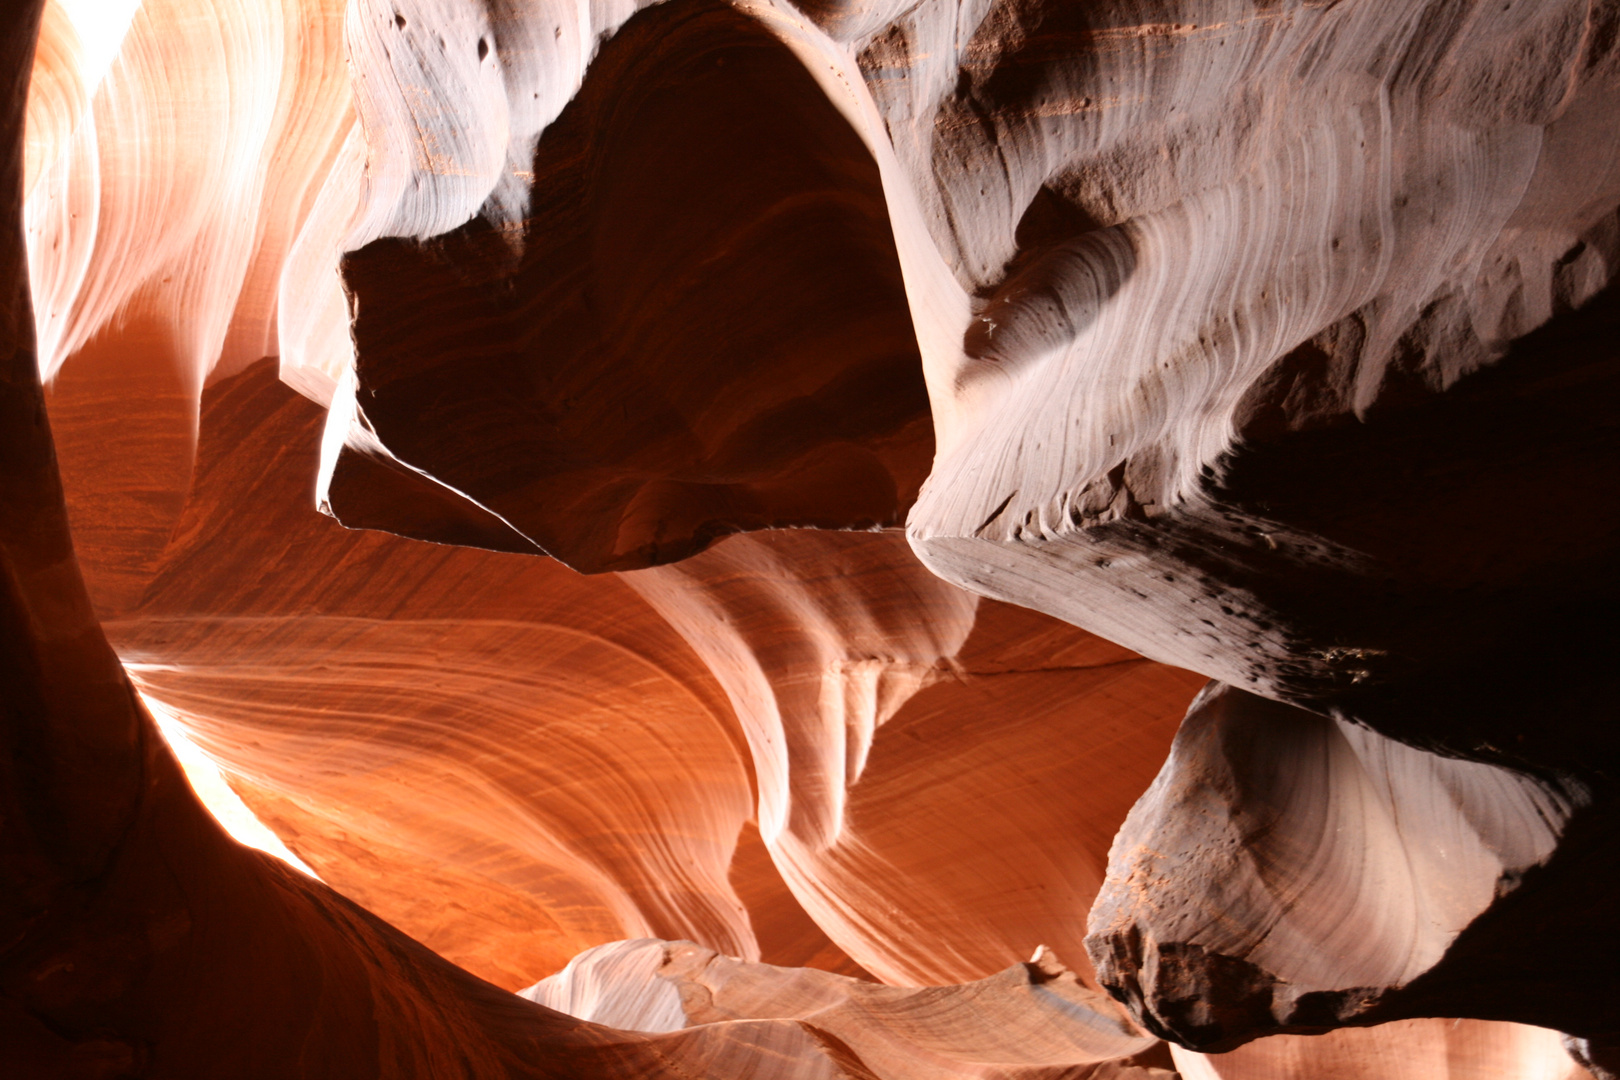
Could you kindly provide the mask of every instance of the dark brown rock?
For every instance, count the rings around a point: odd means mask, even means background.
[[[431,240],[380,239],[344,258],[344,276],[354,307],[357,356],[347,440],[324,476],[323,505],[343,523],[495,549],[549,554],[581,571],[628,569],[684,558],[729,532],[774,527],[870,528],[900,524],[925,474],[932,447],[927,400],[877,171],[866,148],[789,51],[762,27],[724,3],[700,1],[650,8],[629,20],[602,48],[577,95],[537,141],[522,222],[505,231],[484,217]]]

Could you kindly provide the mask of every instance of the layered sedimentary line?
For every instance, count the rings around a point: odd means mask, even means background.
[[[460,972],[319,884],[229,842],[195,802],[95,623],[88,594],[76,572],[32,347],[19,228],[7,237],[0,354],[11,369],[0,383],[0,409],[9,414],[0,489],[10,513],[0,517],[0,624],[7,639],[4,709],[11,730],[5,770],[31,779],[4,785],[7,873],[16,877],[5,916],[8,1053],[25,1074],[56,1075],[92,1068],[203,1076],[228,1059],[240,1075],[562,1076],[594,1072],[672,1075],[872,1076],[872,1070],[807,1025],[792,1021],[749,1021],[646,1036],[595,1027],[516,999]],[[16,94],[0,125],[9,137],[2,175],[13,211],[20,203],[20,98]],[[31,40],[35,10],[10,14],[0,26],[0,52],[17,53]]]
[[[591,945],[633,934],[679,935],[734,955],[866,970],[909,984],[977,979],[1047,944],[1085,973],[1082,912],[1096,895],[1113,831],[1156,770],[1198,677],[1154,664],[1044,615],[976,599],[924,572],[899,534],[771,533],[732,538],[686,563],[629,575],[580,577],[547,560],[347,532],[308,508],[320,411],[278,383],[266,362],[205,394],[196,484],[138,608],[106,624],[144,689],[173,709],[256,809],[325,880],[483,977],[514,989]],[[93,591],[105,587],[105,564],[86,559]],[[92,517],[87,536],[117,524]],[[250,512],[264,529],[237,527]]]
[[[1577,494],[1616,467],[1615,425],[1551,388],[1581,383],[1590,402],[1610,393],[1619,174],[1609,135],[1617,69],[1605,15],[1583,3],[1508,9],[1458,3],[1409,7],[1181,5],[1173,22],[1141,22],[1130,4],[1065,13],[1003,10],[985,16],[961,66],[964,78],[932,113],[921,109],[907,58],[942,33],[919,9],[862,53],[901,160],[943,194],[932,235],[979,311],[946,378],[927,352],[940,455],[908,527],[919,557],[935,571],[980,594],[1037,607],[1167,662],[1446,751],[1530,767],[1612,767],[1613,745],[1582,724],[1600,706],[1583,670],[1607,647],[1583,644],[1611,590],[1614,524]],[[1539,524],[1572,539],[1556,549],[1499,524],[1499,493],[1531,475],[1543,488],[1569,492]],[[1517,718],[1539,708],[1538,681],[1505,675],[1518,655],[1561,670],[1548,733],[1523,732]]]
[[[30,186],[29,238],[43,369],[48,377],[110,322],[148,323],[163,342],[151,362],[168,364],[193,388],[217,365],[228,371],[276,351],[276,294],[284,260],[352,120],[351,93],[341,45],[343,6],[335,3],[237,4],[197,19],[183,0],[154,0],[122,10],[87,13],[70,4],[62,8],[76,38],[90,33],[91,44],[75,51],[81,88],[72,123],[30,123],[37,135],[37,174]],[[30,119],[42,120],[54,113],[48,77],[36,79]],[[117,48],[108,48],[121,17],[128,28]],[[61,70],[46,56],[45,71]]]
[[[1302,5],[1265,13],[1240,5],[1181,4],[1177,32],[1131,22],[1134,6],[986,17],[963,65],[965,84],[919,118],[906,118],[895,143],[929,165],[945,207],[933,232],[965,287],[986,297],[955,380],[973,424],[942,429],[940,466],[915,519],[920,539],[945,520],[979,529],[1012,488],[1002,477],[1016,471],[1018,495],[982,535],[991,540],[1063,530],[1085,487],[1132,460],[1135,502],[1164,508],[1191,495],[1238,435],[1236,411],[1245,389],[1290,348],[1357,311],[1367,340],[1341,392],[1345,411],[1364,411],[1376,395],[1397,338],[1436,297],[1461,292],[1487,350],[1547,319],[1555,307],[1548,269],[1610,205],[1571,206],[1567,221],[1505,231],[1512,216],[1562,169],[1585,167],[1544,152],[1547,132],[1584,92],[1602,96],[1601,79],[1590,81],[1584,2],[1507,10],[1463,3],[1384,10],[1371,5]],[[873,62],[903,63],[911,36],[897,32]],[[1467,357],[1435,357],[1437,379],[1454,380]],[[1492,266],[1516,260],[1523,278],[1489,279]],[[1504,304],[1522,279],[1524,309],[1504,315]],[[1523,67],[1496,64],[1507,51],[1524,58]],[[1072,111],[1040,107],[1065,102],[1090,103]],[[1068,261],[1044,268],[1068,244]]]

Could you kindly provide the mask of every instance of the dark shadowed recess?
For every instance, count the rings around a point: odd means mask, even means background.
[[[1355,568],[1325,560],[1271,568],[1245,583],[1289,611],[1301,642],[1311,642],[1329,674],[1301,685],[1296,703],[1323,713],[1362,721],[1393,737],[1432,750],[1521,768],[1567,770],[1613,779],[1620,764],[1620,735],[1612,721],[1620,631],[1612,615],[1620,595],[1620,506],[1613,497],[1620,459],[1620,287],[1614,286],[1515,343],[1503,359],[1441,393],[1404,371],[1398,355],[1374,409],[1363,419],[1253,439],[1236,455],[1218,494],[1223,504],[1257,519],[1269,519],[1360,557]]]
[[[341,522],[447,542],[549,554],[584,572],[623,570],[679,560],[732,532],[787,526],[862,529],[900,524],[930,464],[934,444],[921,366],[876,167],[864,145],[787,48],[754,22],[717,0],[650,7],[629,20],[593,61],[579,94],[540,139],[520,253],[482,217],[428,243],[385,238],[345,257],[344,278],[354,300],[360,406],[391,454],[443,485],[346,449],[327,494]]]

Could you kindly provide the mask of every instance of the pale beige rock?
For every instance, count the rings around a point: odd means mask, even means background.
[[[1144,1028],[1194,1049],[1225,1049],[1258,1035],[1425,1016],[1449,1007],[1603,1032],[1611,1006],[1598,991],[1610,942],[1603,920],[1583,913],[1585,888],[1605,889],[1606,852],[1614,834],[1612,796],[1569,776],[1530,776],[1506,768],[1427,753],[1369,731],[1213,683],[1190,709],[1165,768],[1128,817],[1110,854],[1109,877],[1092,912],[1087,943],[1101,980],[1123,999]],[[1564,957],[1549,953],[1550,936],[1567,933],[1584,944]],[[1566,926],[1549,926],[1547,909],[1570,908]]]
[[[886,987],[825,972],[745,963],[687,942],[644,940],[611,943],[577,956],[565,970],[523,991],[523,997],[574,1015],[649,1033],[768,1017],[794,1018],[877,1076],[1019,1078],[1062,1077],[1133,1080],[1172,1076],[1168,1071],[1130,1061],[1156,1044],[1131,1028],[1109,999],[1086,988],[1047,952],[975,983],[923,989]]]
[[[1564,1054],[1558,1033],[1540,1028],[1477,1020],[1405,1020],[1365,1029],[1346,1029],[1315,1037],[1279,1036],[1260,1040],[1223,1055],[1202,1055],[1173,1047],[1172,1053],[1182,1080],[1290,1080],[1308,1077],[1312,1080],[1588,1080],[1588,1074]]]

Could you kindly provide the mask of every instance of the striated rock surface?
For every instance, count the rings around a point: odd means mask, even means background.
[[[53,1],[0,15],[8,84],[0,133],[0,570],[0,839],[0,1059],[30,1075],[251,1075],[935,1077],[1147,1076],[1174,1064],[1186,1078],[1603,1077],[1616,1071],[1614,739],[1607,680],[1615,645],[1616,297],[1620,13],[1607,1],[938,0],[916,4],[693,0],[577,6],[480,0]],[[224,767],[232,783],[336,892],[231,845],[199,810],[117,663]],[[533,993],[572,1018],[504,993],[562,967]]]
[[[1593,3],[1245,4],[1161,3],[740,7],[801,63],[873,162],[926,379],[936,444],[934,468],[909,515],[910,542],[929,569],[977,593],[1044,611],[1140,651],[1300,709],[1301,732],[1352,720],[1408,744],[1470,759],[1506,786],[1552,784],[1545,830],[1527,848],[1485,831],[1466,888],[1407,882],[1412,911],[1390,912],[1359,868],[1446,843],[1431,825],[1293,844],[1278,873],[1312,882],[1322,900],[1301,919],[1354,908],[1378,946],[1341,970],[1320,933],[1292,929],[1292,895],[1255,887],[1252,938],[1288,956],[1291,975],[1256,976],[1261,1005],[1211,976],[1166,993],[1192,1013],[1234,1016],[1158,1028],[1194,1045],[1379,1016],[1369,1002],[1429,971],[1427,1011],[1536,1020],[1562,1009],[1444,976],[1443,955],[1475,975],[1504,955],[1531,955],[1494,916],[1458,937],[1521,872],[1553,862],[1569,818],[1607,784],[1616,750],[1604,708],[1617,535],[1612,500],[1591,498],[1620,472],[1613,338],[1620,170],[1612,129],[1619,68],[1613,10]],[[428,306],[455,325],[494,326],[465,303],[531,305],[552,294],[539,277],[602,266],[603,244],[575,257],[545,245],[606,205],[549,164],[580,110],[659,76],[673,100],[698,99],[716,71],[657,66],[653,48],[713,19],[744,32],[742,16],[694,5],[632,14],[582,77],[580,94],[534,142],[535,170],[485,168],[478,182],[395,187],[364,204],[385,235],[347,255],[344,273],[357,302],[354,396],[339,398],[328,428],[328,496],[345,460],[372,462],[354,477],[378,523],[417,535],[415,514],[488,511],[529,538],[582,529],[577,503],[518,483],[568,458],[535,442],[563,429],[551,414],[512,411],[531,385],[588,370],[592,384],[569,407],[600,417],[631,387],[688,385],[673,368],[577,367],[565,349],[533,347],[496,379],[469,378],[448,348],[412,353],[432,315],[396,316],[390,304],[433,264],[458,275]],[[771,715],[780,691],[733,658],[762,599],[722,599],[719,630],[686,627],[678,568],[650,572],[643,590],[719,673],[760,764],[773,754],[816,762],[778,803],[762,788],[760,833],[808,910],[847,948],[857,933],[838,909],[854,880],[824,902],[798,868],[843,862],[837,771],[859,776],[865,728],[795,730]],[[1153,911],[1178,910],[1173,889],[1239,885],[1204,867],[1157,879],[1135,899]],[[669,506],[652,515],[686,546],[638,548],[637,563],[685,556],[714,534]],[[937,646],[918,639],[872,677],[875,696],[899,692]],[[1399,782],[1420,805],[1464,780],[1420,755]],[[1197,904],[1165,942],[1226,930],[1232,896]],[[437,130],[434,109],[392,89],[368,103],[420,132]],[[617,539],[584,553],[537,541],[582,569],[606,569],[629,550]],[[1106,978],[1150,1018],[1156,992],[1136,989],[1133,951]],[[670,348],[708,356],[707,338],[670,319]],[[1562,1024],[1598,1034],[1606,1007],[1588,1003]],[[1301,786],[1299,821],[1339,813]],[[1537,491],[1538,513],[1505,513],[1508,491]],[[566,159],[596,161],[619,131],[597,125],[598,142]],[[414,404],[378,420],[371,401],[415,392]],[[685,226],[645,225],[644,242],[674,241]],[[373,159],[413,177],[379,134]],[[427,390],[392,389],[440,363]],[[865,953],[883,978],[918,977]],[[1524,898],[1562,890],[1533,876]],[[358,69],[400,70],[371,52]],[[1270,772],[1290,778],[1306,766],[1282,760]],[[1238,946],[1219,955],[1268,968]],[[1533,825],[1538,795],[1514,809]],[[453,490],[418,497],[424,479]],[[389,314],[368,327],[367,302]]]
[[[5,738],[0,761],[0,844],[5,902],[0,911],[0,1036],[12,1076],[216,1076],[223,1063],[237,1077],[351,1076],[520,1077],[601,1075],[867,1078],[894,1073],[875,1071],[812,1026],[793,1019],[750,1020],[647,1035],[594,1026],[524,1001],[462,972],[321,884],[228,840],[195,800],[99,628],[75,563],[37,369],[18,215],[0,218],[0,498],[8,513],[0,517],[0,721]],[[0,196],[20,207],[20,86],[0,116]],[[40,9],[32,5],[0,14],[0,70],[22,71],[13,61],[32,40]]]
[[[870,527],[901,524],[933,452],[925,388],[877,170],[868,152],[792,53],[755,21],[719,0],[694,0],[648,8],[601,45],[577,92],[529,149],[517,135],[482,215],[442,235],[393,219],[403,238],[378,240],[345,256],[342,273],[353,304],[357,363],[333,410],[333,437],[347,440],[327,453],[320,498],[340,521],[437,540],[551,555],[580,570],[628,569],[685,557],[724,533],[775,526]],[[371,50],[356,57],[399,79],[387,101],[376,88],[362,99],[376,177],[398,111],[426,138],[478,155],[497,125],[453,132],[414,91],[438,73],[400,70],[427,30],[403,15],[354,24]],[[527,90],[550,55],[527,51],[528,36],[551,40],[563,13],[542,4],[494,23],[452,66],[504,72],[506,90],[488,73],[477,84],[519,115],[539,108]],[[449,192],[436,204],[414,188],[396,213],[452,213]]]
[[[342,48],[343,4],[329,1],[208,5],[182,0],[153,0],[143,3],[51,3],[31,94],[28,155],[31,191],[25,216],[42,373],[57,380],[58,450],[71,471],[98,478],[97,491],[71,506],[80,549],[101,565],[98,609],[103,613],[135,601],[184,505],[197,427],[197,395],[210,372],[230,373],[277,350],[277,294],[282,264],[354,117]]]
[[[650,1037],[596,1027],[533,1005],[465,974],[325,887],[227,839],[196,802],[98,627],[75,563],[37,372],[20,224],[22,86],[13,85],[0,112],[0,197],[12,211],[0,218],[0,421],[0,588],[0,729],[3,733],[0,889],[0,1034],[9,1076],[217,1076],[222,1065],[242,1077],[692,1075],[870,1076],[797,1022],[765,1021]],[[40,5],[15,5],[0,12],[0,68],[20,84]]]
[[[206,395],[196,478],[180,528],[138,608],[106,624],[142,689],[173,710],[287,840],[329,882],[484,976],[514,989],[591,945],[633,933],[693,937],[740,956],[759,956],[747,915],[728,877],[738,833],[753,813],[748,762],[718,686],[681,639],[637,596],[613,578],[584,579],[551,562],[348,533],[310,509],[321,411],[274,380],[274,367],[261,364]],[[267,528],[244,534],[231,523],[253,513]]]
[[[1073,915],[1101,885],[1101,860],[1128,793],[1146,787],[1148,764],[1164,751],[1176,705],[1195,691],[1197,678],[1142,661],[1125,650],[1034,613],[974,599],[928,575],[909,558],[896,559],[900,537],[835,537],[797,533],[738,537],[684,563],[625,576],[704,656],[728,694],[751,748],[760,787],[759,830],[794,894],[828,934],[875,976],[902,984],[954,983],[983,977],[1048,942],[1064,960],[1084,965],[1083,926]]]
[[[372,176],[343,266],[356,305],[357,364],[329,424],[324,498],[343,520],[444,540],[553,554],[586,571],[678,560],[725,532],[774,524],[867,525],[896,519],[916,488],[894,454],[913,432],[910,331],[920,352],[937,448],[931,479],[908,519],[913,546],[931,569],[976,592],[1049,612],[1151,657],[1415,742],[1483,758],[1577,767],[1615,750],[1582,719],[1603,706],[1587,671],[1614,647],[1601,612],[1613,602],[1613,507],[1583,495],[1616,471],[1611,294],[1620,191],[1612,106],[1620,76],[1612,11],[1604,4],[1119,2],[1086,5],[674,5],[625,12],[588,67],[549,7],[499,14],[469,2],[434,15],[461,36],[440,66],[405,48],[422,25],[376,12],[356,24]],[[744,272],[751,288],[786,281],[746,270],[781,228],[795,231],[770,264],[796,281],[762,305],[725,275]],[[682,111],[629,167],[600,182],[651,117],[653,87],[661,107]],[[466,130],[447,130],[444,103],[464,83],[492,102]],[[559,74],[582,70],[577,96],[516,90],[555,54]],[[1560,718],[1526,735],[1516,719],[1544,698],[1551,681]],[[1503,520],[1502,491],[1532,489],[1548,509]],[[1505,673],[1526,655],[1558,677],[1511,680]],[[661,329],[644,341],[627,306],[632,293]],[[785,344],[812,353],[781,376]],[[407,153],[405,133],[447,156]]]
[[[206,394],[196,478],[181,524],[139,606],[105,625],[142,689],[177,714],[258,810],[327,881],[486,978],[515,989],[591,945],[649,932],[694,939],[731,955],[878,973],[902,983],[966,982],[1002,968],[1046,942],[1085,972],[1083,914],[1100,886],[1112,832],[1155,772],[1199,678],[1154,664],[1046,616],[975,598],[925,573],[897,533],[844,535],[797,532],[732,538],[693,561],[625,576],[580,577],[546,560],[428,545],[379,534],[351,534],[308,510],[320,413],[259,365]],[[246,535],[232,524],[251,512],[268,527]]]
[[[996,9],[962,49],[962,82],[894,135],[902,162],[931,162],[942,207],[996,206],[998,211],[927,219],[963,298],[961,346],[926,354],[940,454],[910,521],[912,542],[928,566],[971,589],[1054,613],[1145,653],[1282,701],[1361,720],[1398,737],[1486,758],[1575,766],[1612,763],[1614,745],[1589,720],[1604,698],[1589,674],[1613,646],[1600,611],[1612,602],[1615,520],[1585,493],[1616,472],[1612,330],[1620,167],[1614,151],[1614,12],[1602,4],[1453,4],[1176,4]],[[896,70],[932,48],[922,8],[862,56]],[[1532,487],[1544,497],[1532,518],[1503,513],[1504,492]],[[886,117],[919,109],[915,77],[882,83],[899,91]],[[1528,710],[1552,715],[1521,731]]]

